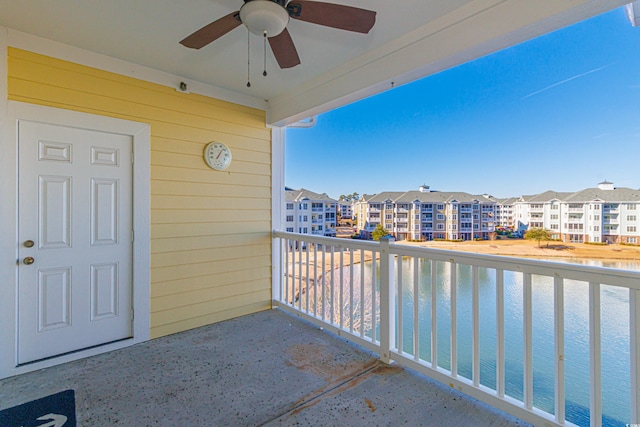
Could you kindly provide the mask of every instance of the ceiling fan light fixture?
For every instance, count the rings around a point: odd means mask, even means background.
[[[250,32],[261,36],[266,33],[266,37],[273,37],[279,35],[286,27],[289,21],[289,15],[286,9],[277,3],[271,0],[253,0],[244,4],[240,10],[240,19]]]

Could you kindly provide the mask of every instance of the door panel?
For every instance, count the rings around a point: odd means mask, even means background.
[[[131,337],[132,333],[132,165],[131,161],[132,139],[128,136],[48,124],[22,121],[18,124],[19,152],[19,208],[18,329],[18,363],[22,364]],[[32,247],[24,243],[30,240],[36,241]]]

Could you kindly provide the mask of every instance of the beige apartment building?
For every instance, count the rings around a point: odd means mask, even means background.
[[[357,218],[357,230],[363,238],[369,239],[378,225],[382,225],[397,240],[431,240],[438,239],[457,240],[488,239],[495,229],[496,202],[487,197],[460,192],[443,192],[430,190],[428,186],[422,185],[418,191],[396,192],[384,192],[372,195],[364,195],[354,205],[354,214]]]

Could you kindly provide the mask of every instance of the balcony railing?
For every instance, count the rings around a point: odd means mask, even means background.
[[[573,425],[567,418],[566,372],[587,372],[590,401],[586,403],[589,424],[602,426],[603,408],[612,402],[603,402],[603,335],[607,326],[602,320],[603,300],[613,290],[628,296],[628,348],[604,348],[617,354],[629,353],[629,395],[617,394],[614,400],[626,399],[630,412],[628,421],[631,425],[640,421],[640,272],[406,246],[394,244],[392,239],[381,239],[380,243],[315,237],[277,231],[274,235],[275,249],[273,296],[274,304],[380,354],[381,360],[412,368],[478,399],[536,425]],[[585,298],[586,319],[583,328],[588,335],[588,355],[585,359],[565,357],[565,343],[574,331],[566,326],[574,321],[575,293]],[[534,383],[540,384],[538,347],[542,345],[550,346],[552,377],[549,404],[542,409],[538,388],[534,391]],[[507,342],[507,336],[516,326],[521,332],[520,350],[514,361],[513,342]],[[542,294],[550,321],[539,321]],[[514,372],[520,372],[521,388],[515,393],[512,384]],[[539,335],[541,329],[552,338],[541,344]],[[490,293],[493,304],[480,303]],[[495,371],[488,379],[486,374],[488,364]],[[579,367],[580,360],[589,359],[588,367]],[[517,305],[521,316],[513,316],[513,305]],[[487,319],[491,319],[492,326],[487,330]]]

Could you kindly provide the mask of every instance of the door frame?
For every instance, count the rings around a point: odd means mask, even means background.
[[[150,339],[150,128],[149,124],[8,100],[5,115],[0,110],[0,125],[5,122],[0,137],[0,211],[0,286],[0,379],[122,348]],[[59,125],[131,136],[133,143],[133,218],[134,238],[132,254],[132,279],[134,316],[133,321],[133,338],[28,364],[17,366],[18,338],[17,310],[18,284],[18,158],[18,124],[21,120]]]

